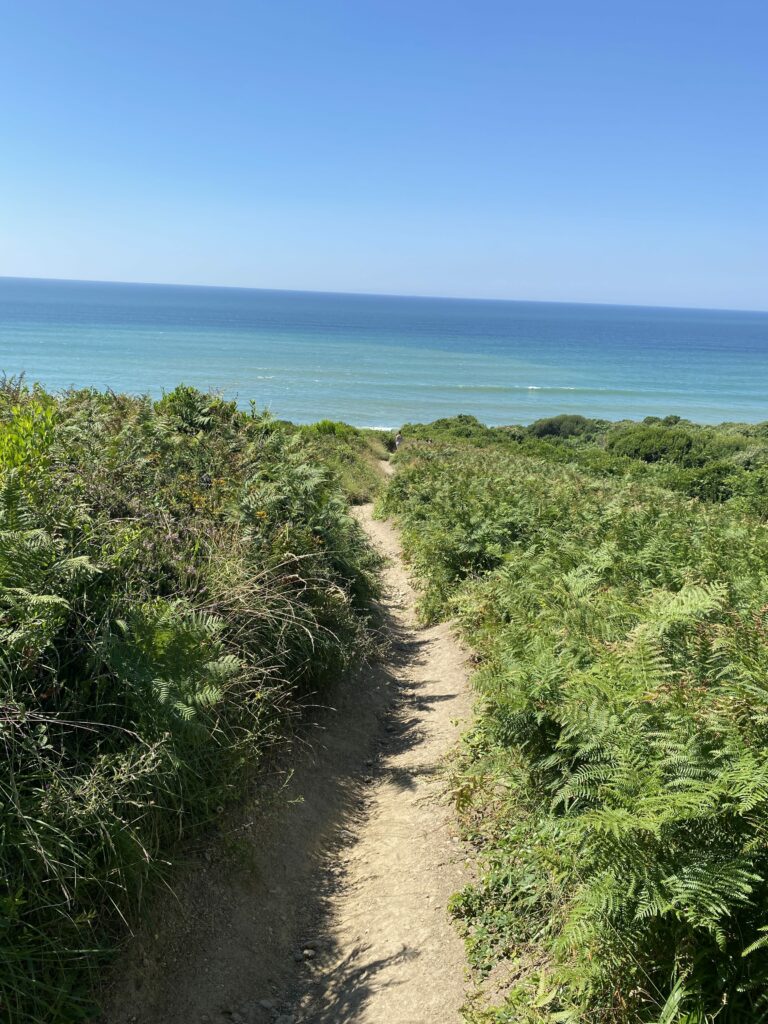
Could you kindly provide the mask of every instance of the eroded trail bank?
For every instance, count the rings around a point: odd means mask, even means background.
[[[463,947],[445,912],[447,899],[465,880],[464,857],[440,773],[441,761],[455,743],[470,710],[465,655],[445,624],[422,630],[415,620],[415,595],[401,560],[397,535],[389,524],[375,521],[368,505],[356,512],[370,538],[389,558],[384,573],[383,621],[390,647],[386,662],[368,667],[336,693],[336,708],[321,715],[319,740],[299,756],[288,793],[296,799],[274,815],[259,813],[232,826],[237,855],[224,847],[191,866],[176,903],[166,908],[156,934],[137,943],[115,984],[108,1023],[191,1024],[207,1022],[306,1024],[451,1024],[459,1021],[465,988]]]

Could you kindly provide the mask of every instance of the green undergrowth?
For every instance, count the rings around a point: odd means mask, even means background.
[[[348,501],[369,499],[378,485],[372,471],[381,442],[358,431],[292,427],[182,386],[159,401],[79,390],[55,398],[9,379],[0,386],[0,1017],[7,1024],[61,1024],[90,1018],[90,976],[125,932],[173,846],[199,829],[209,828],[254,778],[302,708],[369,647],[368,604],[375,589],[377,564],[348,508]]]
[[[612,422],[573,415],[563,415],[536,421],[528,426],[486,427],[471,416],[463,415],[426,425],[408,423],[402,431],[409,442],[445,443],[482,448],[514,450],[555,464],[577,466],[591,475],[644,481],[711,503],[732,502],[745,511],[764,517],[768,516],[768,424],[725,424],[715,427],[695,424],[675,416],[646,418],[643,422]]]
[[[383,478],[378,463],[388,458],[387,435],[382,432],[356,428],[336,421],[324,420],[300,428],[301,434],[323,464],[332,469],[340,485],[353,503],[360,504],[372,501],[378,496],[382,489]]]
[[[766,497],[759,471],[766,450],[758,427],[751,438],[752,494],[696,498],[666,485],[668,466],[703,471],[746,451],[741,430],[686,427],[682,438],[678,422],[598,427],[576,444],[525,428],[492,432],[463,418],[429,427],[407,427],[396,474],[380,506],[402,524],[406,554],[422,584],[422,613],[427,620],[453,614],[478,656],[479,715],[455,772],[455,794],[467,835],[477,848],[479,879],[454,897],[452,908],[463,929],[482,994],[465,1014],[468,1021],[530,1024],[752,1022],[768,1019],[768,533],[760,512]],[[646,463],[650,444],[688,445],[691,436],[713,446],[690,468],[664,456]]]

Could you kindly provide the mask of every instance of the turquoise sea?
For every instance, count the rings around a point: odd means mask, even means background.
[[[398,297],[218,288],[0,278],[0,371],[38,381],[54,391],[74,385],[157,395],[181,382],[219,391],[247,406],[251,399],[280,417],[304,423],[328,416],[362,426],[392,426],[466,412],[490,424],[523,423],[568,411],[613,419],[676,414],[702,422],[768,420],[768,313],[548,303]]]

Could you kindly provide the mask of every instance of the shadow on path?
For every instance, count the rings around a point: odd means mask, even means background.
[[[426,721],[437,706],[457,700],[455,694],[427,692],[436,680],[413,681],[414,668],[423,667],[432,642],[403,624],[403,596],[399,593],[380,605],[380,629],[387,642],[385,661],[358,669],[323,696],[328,705],[299,734],[287,770],[275,774],[271,802],[259,791],[259,804],[223,822],[218,837],[205,844],[174,881],[175,896],[160,901],[142,933],[136,936],[109,979],[103,1024],[265,1024],[283,1016],[283,1023],[340,1024],[357,1020],[384,983],[381,977],[392,966],[420,958],[420,952],[405,946],[394,956],[379,957],[365,944],[343,952],[334,946],[329,921],[333,901],[346,886],[344,850],[355,843],[358,828],[366,818],[377,783],[387,781],[405,792],[413,789],[419,777],[433,773],[433,766],[402,767],[388,763],[422,742]]]

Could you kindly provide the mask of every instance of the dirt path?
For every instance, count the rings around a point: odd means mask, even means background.
[[[298,766],[287,787],[294,800],[275,813],[254,812],[233,823],[219,850],[209,850],[189,868],[175,903],[169,901],[146,936],[134,944],[112,983],[108,1024],[225,1024],[352,1024],[455,1024],[464,995],[464,953],[445,910],[449,896],[465,879],[464,855],[443,790],[439,767],[470,711],[465,656],[446,625],[423,629],[415,623],[415,595],[401,560],[397,536],[390,525],[374,520],[369,505],[355,511],[366,532],[388,558],[382,612],[391,647],[385,664],[369,666],[338,688],[336,708],[321,715],[319,740],[296,758]]]
[[[340,957],[332,972],[319,979],[319,990],[305,1000],[311,1021],[354,1021],[360,1024],[414,1024],[457,1021],[464,992],[464,958],[462,946],[446,915],[446,902],[462,881],[463,874],[450,809],[442,798],[438,766],[457,738],[456,718],[468,714],[465,659],[446,625],[418,630],[414,614],[415,596],[401,561],[396,536],[390,525],[373,520],[366,506],[358,516],[372,540],[391,559],[385,575],[386,601],[393,637],[391,667],[400,687],[398,723],[386,726],[396,737],[383,752],[367,816],[346,859],[346,882],[332,901],[330,920]]]

